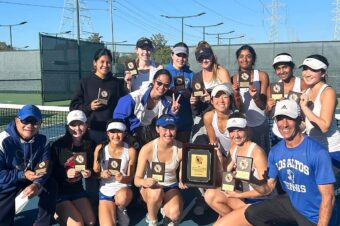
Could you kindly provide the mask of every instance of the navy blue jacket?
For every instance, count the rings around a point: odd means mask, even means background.
[[[37,134],[29,141],[25,141],[20,138],[16,130],[14,121],[12,121],[3,132],[0,133],[0,193],[6,193],[11,192],[22,186],[27,183],[27,179],[23,177],[25,169],[28,169],[33,171],[37,164],[43,161],[50,161],[50,147],[48,140],[46,136],[41,134]],[[49,176],[50,172],[32,182],[37,183],[43,185]]]

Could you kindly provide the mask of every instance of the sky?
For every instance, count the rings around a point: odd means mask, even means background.
[[[150,37],[154,34],[162,33],[167,41],[167,44],[172,45],[180,41],[182,32],[181,19],[168,19],[160,15],[175,16],[189,16],[204,12],[203,16],[184,19],[184,41],[189,45],[195,45],[203,39],[203,27],[193,28],[185,25],[200,26],[207,26],[222,23],[222,25],[205,28],[205,32],[211,34],[234,32],[229,34],[220,35],[220,44],[237,44],[268,43],[271,37],[280,42],[311,41],[328,41],[333,40],[335,25],[335,0],[249,0],[114,0],[113,7],[114,41],[118,43],[122,42],[133,44],[141,37]],[[16,24],[27,20],[26,24],[12,27],[12,42],[14,47],[19,48],[30,46],[26,49],[37,49],[39,45],[39,32],[46,32],[54,35],[59,32],[72,31],[71,37],[76,37],[76,26],[72,26],[75,20],[74,0],[0,0],[0,25]],[[109,0],[81,0],[81,22],[82,38],[86,38],[90,33],[95,32],[101,34],[103,42],[112,42],[109,6]],[[0,27],[0,42],[10,43],[10,36],[9,27]],[[205,35],[205,39],[212,45],[218,44],[216,35]],[[276,18],[275,35],[270,36],[272,18]],[[272,6],[276,2],[277,13],[273,13]]]

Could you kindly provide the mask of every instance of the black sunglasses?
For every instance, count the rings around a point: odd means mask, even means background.
[[[202,61],[206,59],[211,59],[211,57],[209,56],[202,56],[198,58],[198,62],[200,63],[204,62]]]
[[[20,122],[25,125],[32,124],[32,125],[36,125],[40,123],[41,122],[32,117],[28,117],[30,118],[27,118],[23,120],[20,119]]]
[[[175,55],[178,57],[187,58],[188,56],[184,53],[179,53]]]
[[[157,87],[158,86],[164,86],[164,88],[169,88],[170,87],[170,83],[163,83],[160,81],[156,80]]]

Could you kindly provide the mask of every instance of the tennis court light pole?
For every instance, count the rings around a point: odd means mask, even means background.
[[[76,0],[76,13],[77,33],[77,44],[78,60],[78,75],[79,81],[82,77],[81,70],[82,66],[80,65],[82,64],[81,60],[81,56],[80,41],[81,37],[80,36],[80,0]]]
[[[184,16],[173,16],[161,15],[159,16],[164,17],[170,19],[181,19],[181,41],[184,42],[184,19],[187,18],[198,17],[203,15],[207,13],[204,12],[199,13],[194,15]]]
[[[242,35],[235,37],[221,38],[222,39],[228,39],[228,59],[230,62],[230,50],[231,40],[234,39],[239,39],[244,37],[244,35]]]
[[[234,30],[231,31],[223,33],[204,33],[207,35],[216,35],[217,39],[217,45],[220,45],[220,35],[229,34],[235,32]]]
[[[27,21],[22,21],[24,22],[21,22],[17,24],[2,25],[0,25],[0,27],[9,27],[10,35],[10,48],[11,48],[13,47],[12,42],[12,27],[17,26],[18,26],[28,23]]]
[[[209,27],[213,27],[218,26],[223,24],[223,22],[221,22],[216,24],[210,25],[190,25],[186,24],[186,26],[188,26],[192,28],[201,28],[199,27],[203,28],[203,41],[205,41],[205,37],[206,31],[205,33],[205,28]]]

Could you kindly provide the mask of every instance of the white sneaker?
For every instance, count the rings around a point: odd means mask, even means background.
[[[176,221],[177,222],[171,221],[172,220],[166,217],[164,218],[163,219],[163,226],[178,226],[178,222]]]
[[[156,220],[149,220],[148,215],[147,213],[146,216],[146,221],[148,224],[148,226],[157,226],[158,225],[158,221]]]
[[[128,226],[130,222],[130,219],[127,213],[127,212],[126,208],[120,209],[122,208],[117,207],[117,216],[118,224],[121,226]]]

